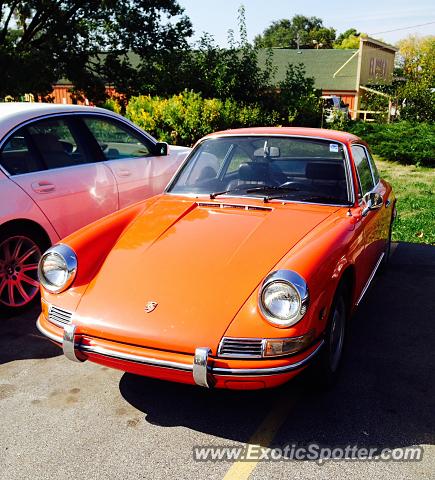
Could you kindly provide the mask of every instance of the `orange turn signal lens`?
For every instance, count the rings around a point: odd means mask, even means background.
[[[307,334],[297,337],[288,338],[280,339],[267,339],[264,351],[264,356],[269,357],[280,356],[293,354],[306,348],[311,344],[314,338],[314,330],[310,330]]]
[[[41,306],[42,314],[46,320],[47,318],[48,320],[49,312],[49,304],[43,299],[41,299]]]

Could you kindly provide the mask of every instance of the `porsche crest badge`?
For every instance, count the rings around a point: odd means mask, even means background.
[[[145,307],[145,311],[146,313],[150,313],[155,310],[156,306],[157,308],[158,303],[153,301],[148,301]]]

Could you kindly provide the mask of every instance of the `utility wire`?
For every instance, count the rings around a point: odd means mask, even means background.
[[[399,28],[391,30],[379,32],[377,32],[370,35],[375,35],[393,32],[403,30],[419,27],[425,26],[428,25],[435,24],[435,21],[431,21],[433,22],[422,23],[424,24],[419,24],[411,26]]]

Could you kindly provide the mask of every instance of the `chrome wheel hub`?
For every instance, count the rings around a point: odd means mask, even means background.
[[[24,236],[15,236],[7,239],[0,243],[0,304],[10,307],[18,307],[25,306],[33,300],[39,291],[39,284],[37,276],[37,269],[39,260],[41,256],[41,251],[37,244],[29,238]]]

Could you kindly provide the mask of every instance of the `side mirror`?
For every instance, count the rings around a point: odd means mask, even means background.
[[[383,204],[383,199],[381,195],[379,193],[375,192],[370,192],[365,195],[364,195],[363,199],[366,205],[363,209],[362,211],[362,215],[363,217],[367,215],[369,211],[376,210],[381,208]]]
[[[157,142],[154,146],[154,155],[157,156],[164,156],[168,155],[168,144],[165,142]]]

